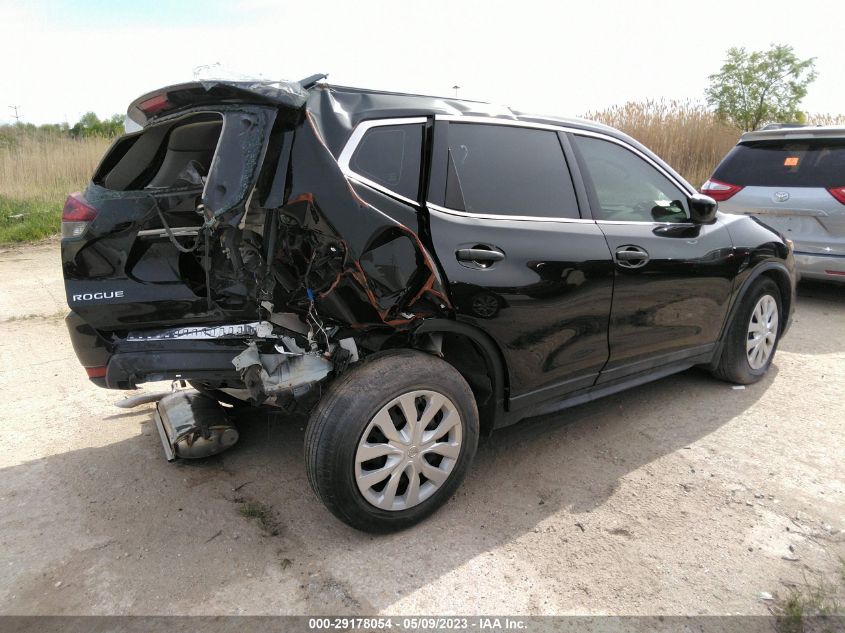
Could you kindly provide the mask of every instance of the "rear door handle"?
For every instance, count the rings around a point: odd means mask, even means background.
[[[468,248],[464,249],[460,249],[456,251],[456,256],[459,261],[480,262],[495,262],[503,260],[506,256],[503,252],[496,249],[478,248]]]
[[[629,268],[639,268],[645,266],[650,259],[648,253],[640,247],[633,245],[627,245],[619,248],[615,253],[616,262],[620,267]]]

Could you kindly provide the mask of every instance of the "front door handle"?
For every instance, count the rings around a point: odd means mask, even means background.
[[[481,264],[485,264],[489,265],[493,263],[504,259],[505,255],[502,251],[491,248],[477,248],[472,248],[460,249],[456,251],[456,256],[459,261],[474,262]]]
[[[640,247],[633,245],[625,245],[616,250],[615,257],[617,264],[621,267],[632,269],[640,268],[646,265],[650,259],[648,253]]]

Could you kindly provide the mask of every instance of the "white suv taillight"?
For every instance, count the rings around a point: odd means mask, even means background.
[[[719,202],[727,200],[740,191],[744,187],[727,183],[713,179],[709,179],[701,187],[700,192],[710,197]]]
[[[62,215],[61,230],[61,234],[63,238],[73,238],[81,236],[85,231],[90,222],[97,216],[97,210],[87,202],[81,193],[77,192],[69,195],[65,203]]]
[[[834,187],[827,189],[830,194],[839,202],[845,206],[845,187]]]

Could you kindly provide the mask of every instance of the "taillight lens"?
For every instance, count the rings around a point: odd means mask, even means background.
[[[104,377],[107,372],[107,367],[103,366],[104,367],[86,367],[85,370],[89,378],[95,378]]]
[[[827,189],[830,194],[839,202],[845,205],[845,186],[841,187],[836,187]]]
[[[81,194],[77,192],[69,195],[65,203],[62,215],[61,234],[63,238],[71,238],[78,237],[84,233],[88,225],[97,216],[97,210],[88,203]]]
[[[171,105],[165,93],[154,96],[138,105],[139,109],[148,115],[151,115],[161,111],[167,108]]]
[[[740,191],[744,187],[727,183],[713,179],[709,179],[701,187],[700,192],[709,196],[719,202],[727,200]]]

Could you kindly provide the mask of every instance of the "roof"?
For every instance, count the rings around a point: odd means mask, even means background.
[[[747,132],[742,135],[739,142],[771,140],[805,139],[824,138],[845,138],[845,126],[805,126],[801,127],[786,127],[778,129],[762,130]]]
[[[596,132],[625,141],[646,154],[683,182],[683,178],[650,150],[620,131],[600,123],[579,119],[534,114],[518,111],[505,106],[456,98],[403,93],[343,86],[315,82],[322,76],[314,75],[300,82],[280,81],[256,81],[250,82],[219,80],[197,81],[163,87],[144,95],[133,101],[128,110],[128,117],[142,126],[154,119],[182,109],[206,104],[245,103],[262,103],[296,109],[306,106],[309,110],[322,111],[335,120],[331,127],[342,134],[329,134],[328,144],[337,157],[353,126],[365,119],[439,115],[470,116],[570,128]],[[773,133],[789,133],[780,130]]]
[[[339,97],[348,96],[344,101],[355,114],[357,120],[389,116],[392,112],[397,116],[401,113],[410,112],[487,117],[558,126],[563,126],[594,131],[627,139],[629,138],[619,131],[603,124],[583,119],[537,114],[516,110],[507,106],[451,97],[406,93],[322,83],[316,85],[314,89],[324,89]]]
[[[569,128],[600,133],[623,141],[635,147],[660,165],[693,191],[693,187],[669,165],[640,143],[617,129],[595,122],[582,119],[533,114],[515,110],[506,106],[447,97],[401,93],[320,83],[309,90],[308,110],[333,114],[324,118],[342,118],[341,128],[348,133],[345,138],[327,129],[328,123],[324,120],[324,132],[328,132],[327,144],[337,157],[352,129],[360,122],[368,119],[439,115],[466,116],[475,119],[488,117],[492,120],[505,120]]]

